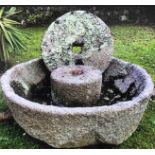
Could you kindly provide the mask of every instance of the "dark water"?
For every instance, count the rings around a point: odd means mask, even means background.
[[[111,105],[121,101],[125,101],[130,100],[137,94],[137,90],[134,83],[130,85],[130,86],[127,92],[123,94],[114,86],[114,79],[111,80],[107,82],[103,82],[102,91],[100,98],[96,104],[96,106],[107,105]],[[48,76],[47,78],[42,81],[36,85],[34,85],[31,89],[29,94],[26,98],[32,101],[39,102],[37,103],[48,105],[55,104],[52,102],[51,91],[50,80]],[[64,106],[64,105],[60,103],[60,106]]]

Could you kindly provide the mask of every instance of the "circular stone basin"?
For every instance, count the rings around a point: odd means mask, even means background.
[[[100,97],[102,82],[102,73],[101,71],[90,66],[76,65],[78,66],[73,65],[75,66],[66,66],[60,67],[55,70],[51,73],[51,81],[52,93],[52,97],[53,101],[59,105],[60,102],[66,106],[90,106],[95,105],[97,101]]]
[[[120,144],[132,135],[132,134],[136,129],[142,117],[153,89],[153,84],[150,77],[145,70],[138,66],[113,58],[108,68],[103,75],[103,83],[109,82],[115,86],[115,89],[123,94],[127,91],[127,94],[132,94],[132,97],[125,101],[114,101],[114,103],[110,105],[101,105],[89,107],[65,107],[52,105],[45,105],[38,101],[32,101],[29,96],[31,96],[34,89],[45,85],[50,86],[50,74],[44,64],[42,59],[37,59],[24,63],[16,65],[5,73],[1,78],[1,84],[3,92],[14,118],[21,127],[30,135],[56,148],[72,148],[101,143],[116,144],[116,145]],[[44,94],[44,91],[40,92]]]

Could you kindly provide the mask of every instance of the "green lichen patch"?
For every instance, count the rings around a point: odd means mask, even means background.
[[[75,64],[75,57],[78,53],[81,56],[86,65],[90,65],[94,66],[98,68],[101,66],[101,70],[105,70],[105,68],[109,65],[105,63],[110,61],[113,50],[113,42],[111,34],[109,29],[107,26],[101,19],[94,15],[85,11],[73,11],[65,14],[54,21],[49,27],[43,39],[42,44],[42,54],[44,61],[47,66],[49,70],[53,70],[58,67],[66,64],[66,61],[68,62],[67,64]],[[100,65],[104,63],[104,66]],[[95,55],[97,54],[98,56]]]

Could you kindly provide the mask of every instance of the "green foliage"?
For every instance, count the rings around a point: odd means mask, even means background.
[[[36,6],[23,6],[25,7],[20,6],[22,7],[17,7],[17,10],[20,10],[21,12],[22,13],[17,16],[15,16],[15,20],[16,18],[17,20],[22,22],[24,26],[38,25],[42,25],[47,24],[49,25],[53,19],[53,9],[57,10],[56,8],[51,6],[52,7],[46,6],[48,7]],[[56,12],[55,15],[56,17]]]
[[[30,39],[25,41],[26,49],[26,50],[21,53],[17,55],[14,55],[14,53],[11,53],[11,57],[10,60],[12,64],[14,64],[30,60],[31,59],[36,58],[41,56],[40,48],[42,39],[46,29],[48,28],[42,27],[35,27],[33,28],[24,28],[23,31],[24,33],[28,33],[30,37],[28,38]]]
[[[0,8],[0,60],[5,62],[9,60],[10,56],[10,53],[18,54],[19,53],[23,50],[25,49],[24,41],[23,41],[25,36],[16,26],[21,24],[15,21],[10,19],[11,17],[20,12],[16,12],[16,8],[14,7],[12,7],[8,10],[7,10],[3,7],[4,8]]]
[[[114,38],[115,44],[115,51],[114,56],[127,61],[140,65],[146,69],[152,77],[155,84],[155,81],[155,40],[155,32],[153,28],[149,27],[137,26],[132,26],[126,25],[124,26],[113,26],[111,27]],[[141,122],[137,129],[131,137],[126,141],[122,144],[118,146],[110,146],[102,144],[92,148],[155,148],[155,100],[151,100],[147,109],[145,112]],[[0,123],[0,148],[53,148],[27,135],[23,134],[24,132],[14,121],[8,122]],[[41,27],[33,28],[27,28],[23,30],[25,33],[30,32],[31,39],[26,42],[27,47],[26,51],[18,55],[11,55],[13,63],[18,63],[32,59],[40,56],[40,44],[44,33],[46,28]],[[6,105],[1,92],[0,93],[0,110],[6,109]]]
[[[29,24],[35,24],[39,19],[43,17],[43,13],[39,13],[37,14],[32,14],[28,16],[27,21]]]

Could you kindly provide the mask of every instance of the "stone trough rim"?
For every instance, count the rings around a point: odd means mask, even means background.
[[[141,93],[137,96],[132,98],[134,99],[126,101],[121,101],[117,103],[115,103],[111,105],[107,105],[88,107],[61,107],[53,105],[43,105],[37,102],[33,102],[22,97],[15,93],[13,89],[10,85],[9,83],[11,79],[11,77],[10,76],[13,71],[20,66],[21,66],[32,63],[37,61],[42,60],[42,58],[38,58],[29,61],[18,64],[14,66],[10,69],[4,73],[0,79],[2,91],[3,91],[4,95],[10,103],[15,103],[24,108],[26,108],[40,112],[51,113],[68,115],[69,114],[94,114],[98,112],[109,111],[120,111],[132,108],[138,104],[139,104],[144,100],[150,97],[152,92],[153,92],[154,85],[149,74],[146,71],[146,70],[139,66],[122,60],[121,59],[113,58],[111,59],[119,60],[125,64],[130,64],[134,67],[135,67],[144,75],[146,80],[145,81],[145,86]]]

